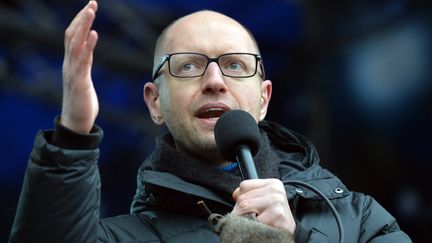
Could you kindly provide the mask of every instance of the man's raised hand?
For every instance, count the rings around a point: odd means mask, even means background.
[[[91,29],[97,9],[97,2],[92,0],[77,14],[65,32],[65,54],[63,64],[63,95],[61,119],[60,121],[62,125],[76,132],[83,133],[88,133],[92,128],[99,110],[98,100],[91,77],[91,71],[93,59],[93,53],[98,37],[97,32]]]

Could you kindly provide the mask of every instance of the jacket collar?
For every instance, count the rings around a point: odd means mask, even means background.
[[[261,130],[267,134],[270,141],[270,145],[274,151],[278,158],[280,178],[282,181],[289,180],[298,180],[310,184],[318,189],[330,199],[340,198],[348,195],[348,190],[344,184],[335,176],[327,170],[320,167],[318,154],[313,144],[304,136],[275,123],[264,121],[259,124]],[[170,173],[154,171],[148,168],[142,167],[139,172],[137,180],[138,184],[137,191],[131,206],[131,212],[136,213],[145,210],[157,208],[157,209],[172,210],[176,208],[182,211],[186,210],[190,212],[197,209],[196,204],[198,200],[203,199],[214,207],[218,213],[228,212],[233,205],[218,194],[202,186],[190,183]],[[293,199],[297,196],[307,199],[320,199],[317,195],[309,190],[295,185],[286,185],[287,194],[289,199]],[[176,195],[175,202],[172,202],[172,195]],[[155,159],[150,156],[147,161]]]
[[[309,139],[302,135],[273,122],[266,121],[259,124],[261,129],[267,133],[273,148],[280,158],[279,173],[280,171],[282,181],[291,180],[296,180],[310,184],[319,190],[330,199],[341,198],[347,196],[349,192],[346,186],[336,176],[326,169],[324,169],[319,165],[320,160],[316,148]],[[286,185],[287,193],[289,199],[293,199],[297,195],[306,199],[320,199],[317,194],[305,188],[294,185]]]
[[[143,182],[150,186],[155,186],[167,189],[168,190],[179,191],[187,194],[196,196],[205,200],[208,200],[222,204],[228,207],[232,207],[233,205],[224,199],[214,192],[204,187],[194,184],[187,182],[176,176],[172,174],[164,172],[152,171],[148,170],[143,172]]]
[[[131,206],[131,213],[138,213],[149,210],[157,210],[185,214],[199,216],[209,216],[196,204],[200,201],[204,201],[212,213],[226,214],[231,211],[234,205],[226,200],[217,193],[202,186],[188,182],[170,173],[148,170],[140,170],[138,178],[138,189]]]

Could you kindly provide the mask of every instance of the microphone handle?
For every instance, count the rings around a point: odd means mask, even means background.
[[[244,145],[243,145],[238,148],[237,153],[237,160],[240,166],[240,172],[243,180],[252,179],[258,179],[258,177],[255,166],[253,158],[249,147]],[[252,220],[256,220],[257,214],[255,213],[249,213],[244,216]]]
[[[244,145],[242,145],[238,148],[237,153],[237,161],[239,162],[240,168],[241,171],[243,176],[243,180],[252,179],[258,179],[258,177],[255,166],[253,158],[249,147]]]

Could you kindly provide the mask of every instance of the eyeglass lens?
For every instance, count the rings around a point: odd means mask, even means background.
[[[185,53],[178,53],[172,55],[169,62],[170,66],[170,71],[172,75],[180,77],[194,77],[203,75],[208,65],[209,60],[206,56],[201,54]],[[218,59],[218,64],[223,74],[228,76],[237,77],[244,77],[253,75],[256,71],[256,56],[249,54],[227,54],[221,55]]]

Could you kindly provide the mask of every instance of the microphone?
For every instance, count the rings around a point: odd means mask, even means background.
[[[248,179],[258,179],[258,177],[253,159],[253,156],[258,152],[260,145],[260,132],[257,124],[254,118],[247,112],[240,110],[233,110],[222,114],[216,123],[214,132],[215,140],[220,152],[227,161],[237,161],[240,166],[240,170],[243,180]]]
[[[240,172],[245,171],[246,177],[242,175],[243,179],[258,179],[258,178],[252,156],[253,156],[258,152],[260,144],[260,132],[257,124],[254,118],[247,112],[239,110],[233,110],[221,115],[215,125],[214,135],[216,143],[222,155],[229,161],[233,161],[237,160],[240,166]],[[283,184],[297,185],[302,186],[316,193],[328,206],[335,217],[339,231],[339,242],[344,242],[344,231],[342,222],[338,213],[334,206],[326,196],[316,188],[304,182],[295,180],[284,180]],[[222,228],[218,231],[221,236],[221,238],[232,234],[228,233],[220,234],[223,229],[226,232],[234,228],[229,226],[224,227],[229,224],[237,227],[232,235],[239,236],[238,232],[242,229],[237,222],[232,223],[225,217],[222,221]],[[253,231],[247,233],[247,235],[258,232],[258,236],[262,236],[261,232],[251,227],[246,226]],[[256,213],[248,214],[249,217],[256,218]],[[274,232],[271,237],[274,237]],[[244,234],[240,234],[242,237]],[[282,238],[286,240],[287,238]]]

